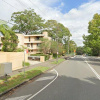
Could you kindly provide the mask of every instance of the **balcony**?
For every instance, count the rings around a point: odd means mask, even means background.
[[[24,41],[24,43],[42,43],[42,41],[38,40],[36,41]]]
[[[39,47],[35,47],[31,48],[33,47],[29,47],[27,48],[31,50],[38,49],[39,49]]]
[[[45,35],[41,34],[37,34],[33,35],[24,35],[24,37],[43,37]]]

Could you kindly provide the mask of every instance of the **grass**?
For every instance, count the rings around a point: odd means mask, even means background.
[[[58,64],[66,60],[61,58],[57,60],[59,61],[57,62],[58,61],[53,61],[52,64]]]
[[[1,93],[8,90],[9,89],[13,88],[14,87],[28,79],[30,79],[44,72],[49,69],[49,67],[45,67],[39,66],[41,67],[37,67],[33,69],[28,71],[25,73],[25,78],[23,74],[24,73],[21,73],[17,75],[11,76],[13,77],[8,78],[8,82],[4,82],[4,79],[2,83],[0,83],[0,93]]]

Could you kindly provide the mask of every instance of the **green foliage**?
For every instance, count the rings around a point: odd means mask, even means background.
[[[56,60],[57,56],[57,53],[54,53],[53,55],[53,59],[54,57]],[[62,55],[58,54],[58,58],[62,57],[60,56]]]
[[[57,61],[52,62],[52,64],[59,64],[64,61],[66,60],[64,59],[58,59],[58,63]]]
[[[84,53],[88,55],[92,55],[92,49],[89,47],[84,47]]]
[[[37,67],[29,71],[25,72],[25,78],[23,74],[24,73],[21,73],[18,75],[12,77],[8,79],[8,82],[4,83],[5,82],[1,83],[0,84],[0,93],[7,91],[7,90],[16,86],[20,84],[26,80],[30,79],[44,72],[50,68],[48,67],[44,67],[40,66],[42,67]]]
[[[22,52],[25,51],[21,48],[18,48],[14,51],[17,52]]]
[[[63,54],[64,46],[63,44],[58,42],[57,44],[57,41],[51,41],[51,45],[50,50],[52,54],[56,54],[57,52],[58,51],[60,56],[61,55]],[[58,50],[57,50],[57,49],[58,49]]]
[[[43,29],[44,24],[44,20],[42,20],[42,18],[38,15],[37,15],[33,9],[28,9],[30,10],[27,10],[15,12],[12,14],[11,19],[15,24],[12,29],[15,30],[19,30],[19,32],[27,34],[38,34],[39,31]]]
[[[84,52],[83,47],[77,47],[76,52],[77,55],[81,55],[85,53]]]
[[[45,27],[46,27],[49,34],[50,37],[51,35],[52,39],[56,40],[57,37],[58,39],[59,40],[57,41],[62,42],[63,35],[64,36],[71,36],[71,34],[69,30],[68,31],[68,27],[67,29],[63,24],[59,23],[55,20],[49,20],[45,23]]]
[[[83,35],[84,42],[83,42],[85,46],[86,47],[87,47],[91,48],[92,54],[92,55],[96,56],[100,55],[100,14],[95,14],[93,18],[89,23],[88,29],[89,35],[87,36]]]
[[[23,60],[22,65],[23,67],[24,65],[29,67],[30,65],[30,63],[29,62],[25,62],[25,64]]]
[[[42,43],[40,44],[40,48],[39,46],[41,52],[44,54],[45,54],[49,53],[50,49],[50,44],[51,46],[50,40],[46,39],[47,38],[43,38],[41,39]]]
[[[2,41],[3,45],[2,50],[6,52],[11,52],[15,50],[17,46],[18,41],[17,37],[13,31],[6,25],[0,25],[0,32],[3,34],[4,38],[3,36]]]

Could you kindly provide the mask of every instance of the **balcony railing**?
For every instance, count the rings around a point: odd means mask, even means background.
[[[39,40],[37,41],[24,41],[24,43],[41,43],[43,42]]]

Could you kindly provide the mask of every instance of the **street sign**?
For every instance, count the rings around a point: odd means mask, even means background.
[[[24,53],[27,54],[28,53],[28,49],[24,50]]]

